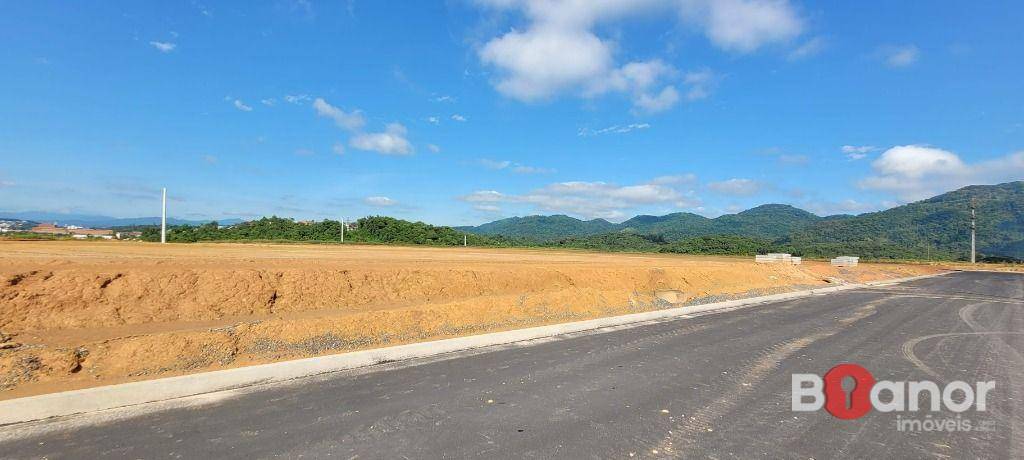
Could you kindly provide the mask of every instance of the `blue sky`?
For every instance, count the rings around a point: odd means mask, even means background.
[[[685,211],[714,216],[772,202],[789,203],[820,214],[869,212],[974,183],[994,183],[1024,179],[1024,5],[1014,2],[805,2],[773,0],[451,0],[443,2],[283,1],[261,2],[6,2],[0,24],[0,211],[44,210],[130,217],[157,215],[159,186],[170,188],[172,215],[182,218],[252,218],[268,214],[317,219],[383,214],[449,225],[474,224],[514,215],[563,213],[583,218],[625,219],[635,214]]]

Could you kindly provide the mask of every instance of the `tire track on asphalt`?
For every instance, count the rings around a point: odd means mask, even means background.
[[[735,408],[742,398],[750,395],[757,387],[757,383],[762,381],[778,367],[779,363],[799,351],[818,341],[832,336],[861,320],[875,314],[878,306],[890,300],[890,298],[883,298],[871,302],[857,309],[852,315],[836,320],[838,325],[813,334],[776,344],[761,351],[757,359],[744,364],[732,383],[732,387],[724,391],[722,396],[699,410],[692,416],[685,418],[672,429],[668,433],[650,452],[657,457],[686,456],[699,442],[700,437],[714,430],[714,422],[724,414]]]

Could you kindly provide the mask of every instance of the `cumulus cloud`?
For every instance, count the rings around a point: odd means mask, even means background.
[[[754,180],[743,178],[735,178],[722,181],[708,183],[707,188],[713,191],[724,195],[739,196],[750,196],[758,193],[764,188],[761,183]]]
[[[362,129],[366,121],[359,110],[354,110],[350,112],[346,112],[340,108],[327,103],[323,98],[316,98],[312,105],[318,116],[329,118],[333,120],[337,126],[350,131],[356,131]]]
[[[686,21],[700,25],[713,44],[725,50],[746,53],[754,51],[769,43],[788,41],[800,35],[803,29],[803,23],[793,6],[787,0],[682,0],[680,14]]]
[[[918,61],[920,53],[918,47],[914,45],[905,45],[901,46],[886,46],[879,49],[879,53],[883,58],[888,66],[895,68],[909,67]]]
[[[175,50],[177,45],[174,43],[168,42],[150,41],[149,44],[159,51],[163,53],[169,53]]]
[[[434,144],[427,144],[427,149],[433,153],[439,153],[443,150],[440,147]]]
[[[364,203],[371,206],[380,207],[389,207],[398,204],[397,201],[385,196],[370,196],[363,199]]]
[[[372,151],[387,155],[407,155],[412,154],[414,150],[410,142],[406,139],[407,131],[405,127],[398,123],[392,123],[387,125],[385,131],[377,133],[366,133],[355,135],[350,141],[350,145],[354,148],[366,151]]]
[[[526,28],[512,30],[485,43],[478,51],[480,61],[498,70],[493,85],[504,96],[527,102],[545,100],[564,93],[593,98],[611,92],[630,95],[635,110],[649,112],[668,110],[684,97],[676,82],[680,74],[675,68],[659,59],[640,60],[619,64],[614,53],[618,46],[612,39],[600,37],[595,31],[598,25],[640,13],[661,10],[676,11],[685,23],[697,26],[718,47],[732,51],[751,52],[769,43],[791,40],[802,32],[802,21],[787,0],[610,0],[594,1],[572,0],[554,1],[542,0],[477,0],[482,4],[499,9],[521,10],[527,18]],[[708,95],[707,85],[691,84],[685,91],[686,100],[700,99]]]
[[[926,198],[953,189],[973,184],[988,184],[1016,180],[1024,176],[1024,152],[1017,152],[1009,155],[975,163],[967,163],[954,153],[943,149],[922,145],[905,145],[890,148],[871,164],[875,174],[860,181],[859,186],[865,189],[878,190],[893,193],[901,200],[910,201]]]
[[[664,88],[657,94],[639,93],[634,102],[635,107],[643,112],[652,113],[662,112],[671,108],[678,102],[680,98],[678,92],[674,86],[669,85]]]
[[[264,105],[270,107],[272,107],[276,105],[276,100],[273,98],[266,98],[259,101]]]
[[[247,105],[242,101],[236,98],[233,102],[234,107],[238,109],[239,110],[247,112],[251,112],[253,109],[251,106]]]
[[[655,205],[666,205],[681,208],[692,208],[700,205],[692,191],[682,192],[666,184],[650,183],[621,186],[604,182],[573,181],[554,183],[521,195],[511,195],[492,190],[481,190],[459,198],[476,206],[492,206],[496,208],[498,203],[526,204],[542,212],[571,214],[585,218],[602,218],[612,220],[618,220],[627,216],[626,211],[642,206]]]
[[[459,122],[466,122],[467,120],[468,119],[464,116],[459,114],[453,114],[451,117],[452,120]]]
[[[873,146],[861,146],[845,145],[841,147],[841,151],[847,156],[847,158],[853,161],[859,160],[864,158],[870,153],[877,150],[877,148]]]

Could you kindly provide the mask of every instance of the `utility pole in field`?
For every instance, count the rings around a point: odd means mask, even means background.
[[[166,243],[166,201],[167,197],[166,192],[166,188],[162,188],[162,204],[161,227],[161,243]]]
[[[466,247],[467,245],[467,235],[464,234],[464,239],[463,246]]]
[[[342,217],[341,224],[341,238],[340,242],[344,244],[345,232],[345,225],[346,219]]]
[[[972,197],[971,202],[971,255],[970,259],[972,264],[976,264],[976,218],[975,205],[975,201]]]

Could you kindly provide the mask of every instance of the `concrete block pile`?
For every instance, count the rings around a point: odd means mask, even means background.
[[[859,257],[849,256],[842,256],[835,258],[831,259],[831,265],[835,266],[844,267],[850,267],[857,266],[859,262]]]
[[[786,253],[769,253],[771,254],[759,255],[755,255],[755,263],[781,263],[797,265],[801,264],[802,260],[801,257],[794,257],[790,254]]]

